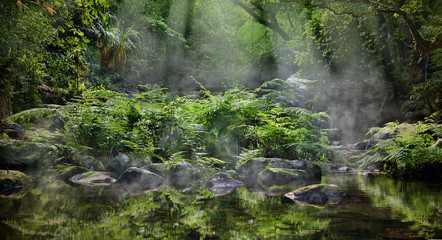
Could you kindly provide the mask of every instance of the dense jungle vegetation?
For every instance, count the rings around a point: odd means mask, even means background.
[[[158,0],[17,0],[2,0],[0,4],[0,113],[3,141],[12,138],[4,130],[6,123],[15,122],[34,134],[22,137],[34,142],[51,142],[53,158],[45,163],[51,166],[71,164],[101,170],[106,168],[107,160],[123,152],[142,162],[189,163],[197,165],[229,169],[256,156],[304,159],[320,162],[343,162],[342,158],[330,145],[338,135],[346,144],[364,139],[365,134],[382,133],[390,137],[371,140],[371,153],[362,159],[361,164],[382,163],[391,174],[422,178],[430,168],[435,175],[441,171],[442,105],[442,0],[378,0]]]

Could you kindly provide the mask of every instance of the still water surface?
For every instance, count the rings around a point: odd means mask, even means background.
[[[43,178],[37,187],[30,190],[23,198],[0,198],[0,239],[442,239],[442,183],[407,182],[384,177],[369,177],[343,174],[335,175],[323,176],[322,182],[336,184],[346,193],[345,199],[337,206],[318,207],[299,204],[270,192],[253,190],[243,187],[223,196],[216,196],[204,188],[178,190],[172,187],[165,187],[160,190],[133,196],[116,187],[84,187],[72,186],[62,182]]]

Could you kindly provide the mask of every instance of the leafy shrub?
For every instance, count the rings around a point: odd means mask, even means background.
[[[442,165],[442,152],[440,147],[432,147],[436,140],[442,137],[442,126],[434,123],[424,123],[420,122],[417,124],[407,124],[389,123],[383,128],[376,128],[370,132],[376,132],[391,133],[396,132],[398,134],[389,139],[383,140],[377,140],[375,147],[371,150],[375,153],[372,155],[366,155],[362,160],[361,168],[375,162],[380,162],[384,164],[384,169],[395,175],[421,178],[425,178],[425,173],[432,172],[440,172]]]
[[[158,161],[176,163],[186,159],[198,164],[216,166],[234,164],[235,158],[243,152],[254,152],[254,155],[295,159],[325,160],[333,158],[333,150],[329,147],[324,131],[319,128],[317,123],[328,117],[326,113],[315,113],[305,109],[294,107],[287,107],[266,94],[277,95],[278,89],[269,90],[260,96],[251,91],[238,87],[222,93],[212,93],[203,88],[200,96],[172,97],[164,89],[157,86],[144,85],[141,94],[136,95],[136,99],[130,99],[117,92],[102,90],[88,91],[68,105],[55,109],[41,109],[38,116],[56,114],[62,123],[66,145],[72,148],[80,149],[88,155],[96,157],[113,156],[118,152],[134,153]],[[16,119],[34,116],[36,111],[30,111],[12,117]]]

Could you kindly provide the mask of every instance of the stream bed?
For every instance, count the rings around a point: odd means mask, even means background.
[[[362,176],[346,174],[329,174],[322,177],[321,183],[337,184],[345,193],[345,199],[337,205],[321,207],[300,204],[285,197],[273,189],[266,191],[242,187],[222,196],[216,196],[204,187],[178,189],[168,186],[138,195],[132,195],[118,187],[97,187],[75,186],[50,178],[40,178],[39,183],[22,197],[0,197],[0,239],[360,239],[442,239],[442,183],[407,182],[383,176]]]

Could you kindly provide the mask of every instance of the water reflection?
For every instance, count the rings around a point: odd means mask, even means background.
[[[419,239],[442,238],[440,207],[441,185],[399,181],[384,177],[371,178],[342,174],[325,176],[321,182],[335,184],[341,187],[346,196],[340,205],[321,208],[300,205],[282,196],[261,190],[257,191],[243,187],[221,196],[216,196],[204,187],[182,191],[168,186],[133,197],[119,187],[84,187],[72,186],[56,180],[43,179],[38,187],[31,190],[22,199],[0,198],[0,239],[43,239],[52,238],[75,239],[236,239]]]

